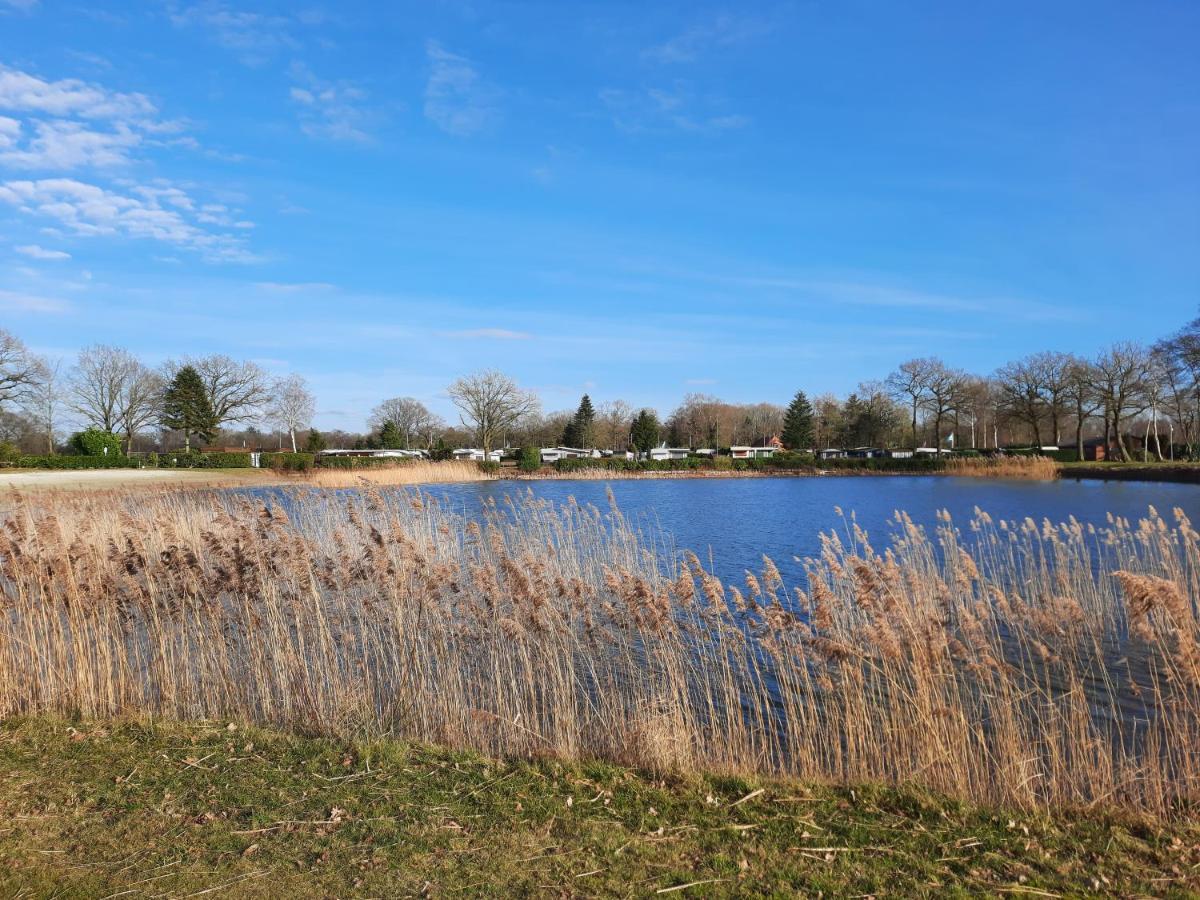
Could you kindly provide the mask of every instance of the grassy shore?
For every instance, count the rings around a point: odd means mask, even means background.
[[[386,740],[363,743],[299,736],[228,723],[83,722],[41,717],[9,719],[0,728],[0,893],[9,896],[334,896],[649,896],[1006,894],[1043,897],[1092,892],[1117,896],[1185,896],[1200,889],[1200,830],[1196,826],[1063,813],[1047,816],[967,805],[914,789],[867,786],[833,788],[786,781],[695,776],[665,780],[605,763],[494,762],[475,755]]]

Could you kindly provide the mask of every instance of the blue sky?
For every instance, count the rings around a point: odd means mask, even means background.
[[[412,394],[449,417],[445,384],[468,371],[497,366],[541,392],[546,409],[574,407],[580,393],[669,410],[685,392],[702,391],[733,401],[784,401],[796,390],[845,392],[912,356],[933,354],[981,373],[1035,349],[1089,352],[1118,339],[1153,340],[1194,316],[1200,292],[1200,5],[1183,2],[1035,2],[547,3],[424,2],[384,4],[105,3],[0,0],[0,322],[42,353],[67,356],[88,342],[120,343],[152,362],[215,350],[307,376],[319,396],[318,426],[357,429],[378,399]]]

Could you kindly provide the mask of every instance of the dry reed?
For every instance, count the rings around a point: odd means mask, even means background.
[[[1200,538],[1179,510],[1170,525],[1153,511],[1136,525],[1117,517],[1098,530],[1077,523],[997,523],[979,511],[965,536],[944,518],[932,534],[898,514],[893,544],[880,554],[850,518],[844,537],[825,536],[822,555],[806,562],[807,584],[789,586],[769,559],[740,586],[721,582],[692,554],[669,554],[616,510],[551,504],[528,495],[488,507],[481,521],[466,521],[420,493],[369,488],[345,494],[294,487],[264,499],[227,493],[18,496],[0,536],[0,716],[48,710],[94,716],[134,713],[190,719],[232,717],[331,734],[389,734],[503,755],[599,757],[655,769],[766,773],[843,781],[917,782],[957,796],[1039,809],[1051,804],[1113,805],[1166,816],[1196,798],[1200,780]]]
[[[298,477],[309,485],[328,488],[355,487],[365,484],[384,486],[401,486],[440,483],[469,482],[487,480],[492,477],[481,469],[477,463],[469,461],[438,461],[417,460],[398,464],[394,466],[347,469],[331,469],[319,468]]]
[[[1042,480],[1053,480],[1059,477],[1059,465],[1055,460],[1042,456],[1000,456],[987,458],[973,457],[950,457],[945,460],[945,473],[959,476],[1012,478]]]

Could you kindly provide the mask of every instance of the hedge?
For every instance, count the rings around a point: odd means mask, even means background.
[[[411,463],[411,459],[395,457],[330,456],[318,455],[315,460],[315,465],[320,468],[338,469],[387,468],[402,466]]]
[[[292,471],[303,472],[310,471],[315,465],[315,454],[309,453],[275,452],[277,453],[260,454],[260,467],[269,468],[275,471]]]
[[[64,470],[75,469],[103,469],[136,468],[140,467],[137,461],[124,456],[101,456],[67,455],[43,455],[21,456],[16,461],[16,466],[22,468],[58,469]]]
[[[247,452],[222,452],[206,453],[194,451],[174,451],[146,454],[143,460],[146,467],[170,468],[245,468],[251,466],[251,454]]]

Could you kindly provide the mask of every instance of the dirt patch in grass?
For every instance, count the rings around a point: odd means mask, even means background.
[[[1037,818],[1013,811],[975,808],[919,792],[865,786],[853,789],[715,777],[663,781],[615,766],[524,762],[505,763],[398,742],[350,743],[219,723],[70,722],[39,717],[0,724],[0,895],[187,896],[210,891],[221,896],[528,896],[931,895],[949,892],[1050,896],[1085,893],[1184,896],[1200,889],[1200,827],[1068,814]]]

